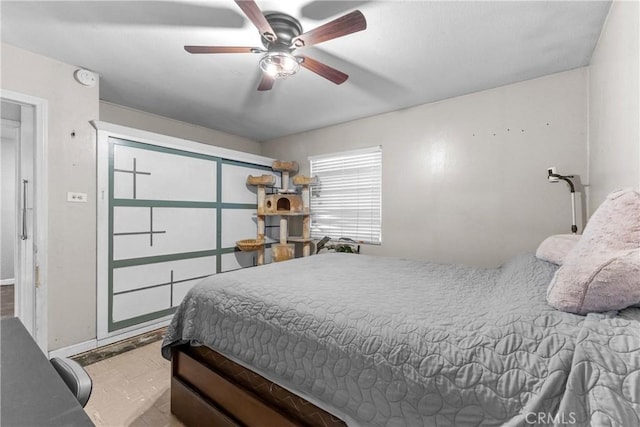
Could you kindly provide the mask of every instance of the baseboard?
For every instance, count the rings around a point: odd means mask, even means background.
[[[1,279],[0,282],[0,286],[10,285],[14,285],[15,283],[15,278],[12,278],[8,279]]]
[[[55,350],[49,351],[49,359],[56,357],[68,357],[92,350],[97,348],[97,339],[93,339],[87,341],[72,345]]]

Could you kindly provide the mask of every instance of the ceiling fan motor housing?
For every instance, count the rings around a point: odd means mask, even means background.
[[[263,36],[261,38],[262,43],[268,50],[274,47],[278,47],[291,49],[292,40],[302,34],[302,27],[299,21],[293,17],[287,14],[279,12],[265,12],[264,15],[267,20],[276,34],[277,38],[276,42],[271,42]]]

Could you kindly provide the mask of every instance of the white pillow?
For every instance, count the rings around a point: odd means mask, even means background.
[[[539,246],[536,252],[536,258],[559,265],[562,265],[565,258],[570,251],[574,248],[581,236],[572,234],[562,234],[558,235],[553,235],[545,239]]]
[[[592,216],[576,246],[567,255],[562,266],[557,271],[548,288],[547,297],[549,304],[561,310],[581,314],[617,310],[640,304],[640,193],[629,189],[617,191],[609,195]]]

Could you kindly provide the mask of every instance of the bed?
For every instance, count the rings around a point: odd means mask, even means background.
[[[345,425],[352,426],[527,425],[640,425],[640,308],[583,316],[556,310],[546,302],[546,289],[558,266],[529,254],[516,256],[498,268],[484,268],[350,254],[330,253],[211,276],[189,291],[170,324],[162,348],[164,358],[173,358],[172,411],[187,424],[234,425]]]

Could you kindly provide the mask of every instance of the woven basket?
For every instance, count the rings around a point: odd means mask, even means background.
[[[236,246],[242,251],[254,251],[260,249],[263,245],[264,247],[264,240],[258,239],[245,239],[236,242]]]

